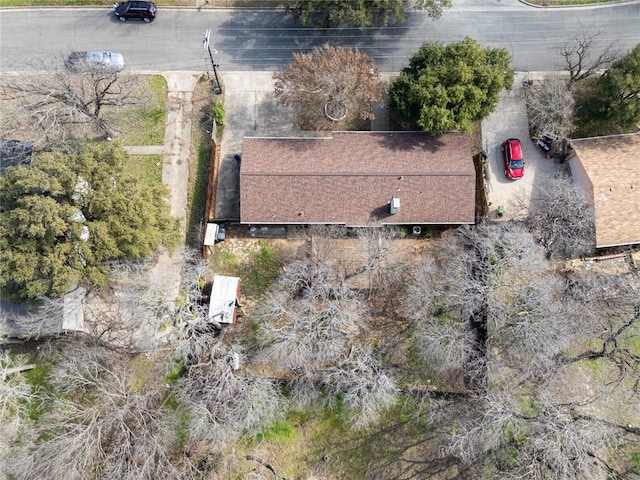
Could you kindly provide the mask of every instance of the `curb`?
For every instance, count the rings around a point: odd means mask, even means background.
[[[620,0],[572,5],[540,5],[523,0],[518,0],[518,2],[526,6],[537,9],[560,9],[610,7],[626,4],[640,4],[640,0]],[[162,6],[158,6],[163,10],[178,10],[195,11],[200,12],[204,10],[213,12],[234,11],[252,11],[256,12],[263,11],[284,11],[285,9],[281,7],[268,8],[258,7],[250,7],[234,8],[224,7],[220,8],[214,7]],[[87,5],[79,6],[67,5],[57,6],[53,5],[49,6],[36,6],[29,5],[25,6],[14,6],[0,7],[0,11],[4,10],[8,11],[37,9],[41,10],[52,9],[105,9],[107,8],[112,9],[111,5]]]
[[[612,7],[624,4],[640,4],[640,0],[619,0],[603,2],[589,3],[574,5],[540,5],[529,2],[525,0],[517,0],[522,4],[532,8],[539,9],[546,9],[555,10],[560,9],[587,8],[593,8],[600,7],[604,8],[608,7]]]

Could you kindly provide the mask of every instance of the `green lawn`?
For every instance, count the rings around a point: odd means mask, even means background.
[[[208,148],[200,144],[201,145],[193,145],[197,152],[197,163],[191,165],[188,196],[189,213],[188,236],[189,240],[194,246],[202,241],[197,235],[197,230],[203,219],[206,214],[209,175],[210,171],[210,153]]]
[[[129,161],[125,167],[131,174],[149,184],[160,183],[162,182],[162,168],[163,160],[162,155],[129,155]]]
[[[223,242],[216,245],[214,254],[209,259],[211,270],[217,274],[237,276],[242,278],[243,286],[243,294],[256,300],[265,294],[277,277],[280,269],[286,262],[283,253],[267,240],[259,240],[255,242],[249,242],[239,251],[227,242]]]
[[[256,463],[246,460],[246,455],[251,454],[263,459],[272,465],[280,475],[290,478],[308,478],[364,480],[375,478],[459,478],[454,457],[437,459],[440,446],[435,435],[414,415],[417,408],[424,408],[413,399],[404,397],[381,418],[379,423],[367,430],[353,431],[344,421],[339,403],[334,409],[294,411],[285,420],[273,426],[249,441],[240,442],[233,447],[233,454],[236,459],[234,470],[227,472],[223,478],[243,478],[244,473],[256,467]]]
[[[166,125],[166,108],[167,86],[165,78],[160,75],[153,75],[145,79],[147,89],[150,91],[152,99],[147,103],[128,108],[119,107],[114,114],[115,128],[119,134],[119,140],[125,145],[135,146],[156,145],[164,145]]]

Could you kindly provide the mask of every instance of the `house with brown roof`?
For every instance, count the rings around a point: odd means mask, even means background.
[[[347,226],[433,224],[472,224],[475,220],[475,172],[468,139],[457,131],[434,137],[422,132],[334,132],[329,137],[270,138],[248,137],[244,138],[240,176],[240,222],[246,224],[335,224]]]
[[[575,153],[568,162],[574,180],[581,184],[594,207],[596,235],[596,247],[600,248],[634,244],[640,243],[640,134],[629,134],[579,139],[570,141]]]

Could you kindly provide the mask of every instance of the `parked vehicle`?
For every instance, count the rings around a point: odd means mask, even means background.
[[[543,134],[537,139],[536,144],[546,153],[550,152],[554,146],[554,144],[559,138],[555,135],[547,134]]]
[[[505,176],[512,180],[516,180],[520,178],[524,175],[524,164],[520,140],[512,138],[513,139],[508,139],[503,143],[501,148],[504,162]]]
[[[120,70],[124,67],[124,58],[122,54],[116,52],[102,51],[77,51],[70,54],[65,63],[66,67],[72,70],[78,70],[82,65],[91,64],[95,64]]]
[[[146,24],[152,21],[156,18],[157,10],[156,6],[153,2],[145,1],[133,1],[133,0],[114,4],[114,14],[121,22],[130,19],[134,19],[143,20]]]

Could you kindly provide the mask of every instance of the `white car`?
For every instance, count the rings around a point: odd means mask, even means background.
[[[124,58],[122,54],[114,52],[104,51],[87,51],[83,52],[77,51],[79,52],[72,52],[69,56],[66,62],[67,68],[76,69],[83,63],[92,64],[96,64],[120,70],[124,67]]]

